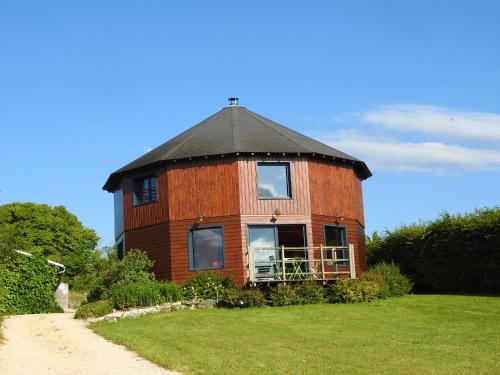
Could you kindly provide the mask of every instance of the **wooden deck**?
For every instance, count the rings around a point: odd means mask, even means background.
[[[330,246],[292,247],[247,247],[249,263],[249,282],[253,284],[265,282],[280,282],[314,280],[325,282],[342,278],[355,278],[356,273],[354,259],[354,246],[351,244],[347,246],[338,246],[334,247]]]

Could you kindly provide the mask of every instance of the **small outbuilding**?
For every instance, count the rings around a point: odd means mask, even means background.
[[[230,105],[110,175],[103,188],[114,194],[115,210],[115,234],[119,258],[133,248],[143,249],[154,262],[156,278],[181,282],[198,271],[215,270],[232,275],[239,285],[278,281],[319,280],[327,281],[342,277],[356,277],[366,269],[365,237],[362,192],[362,181],[372,175],[364,162],[270,120],[238,105],[238,98],[230,98]]]

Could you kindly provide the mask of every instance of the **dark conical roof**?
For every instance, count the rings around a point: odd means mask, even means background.
[[[235,104],[223,109],[201,122],[111,174],[103,188],[107,190],[112,190],[118,175],[162,161],[226,154],[245,153],[285,153],[316,154],[329,156],[353,162],[355,166],[363,178],[371,177],[371,173],[363,162],[351,156],[281,125]]]

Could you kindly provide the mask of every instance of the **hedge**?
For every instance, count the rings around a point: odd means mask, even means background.
[[[410,277],[414,282],[414,290],[419,292],[462,293],[476,292],[491,293],[500,293],[500,208],[496,207],[492,209],[480,209],[468,214],[460,215],[452,215],[445,213],[434,221],[399,227],[392,232],[386,231],[381,237],[375,233],[367,242],[367,252],[369,264],[373,265],[382,261],[389,262],[394,262],[399,265],[402,272]]]
[[[57,268],[47,262],[47,258],[42,256],[34,255],[30,257],[26,256],[16,255],[6,261],[2,266],[0,273],[0,286],[2,286],[0,293],[0,313],[9,314],[20,314],[62,312],[62,309],[56,304],[54,294],[59,282],[57,272]]]

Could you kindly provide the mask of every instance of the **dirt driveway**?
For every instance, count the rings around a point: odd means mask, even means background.
[[[138,374],[143,375],[163,375],[176,373],[167,371],[127,350],[123,347],[111,343],[87,329],[82,321],[73,319],[73,314],[41,314],[33,315],[14,316],[6,318],[2,326],[5,341],[0,344],[0,374],[4,375],[19,374],[28,375],[33,374],[42,375],[49,374],[54,375],[75,374],[109,375],[113,374],[126,375]]]

